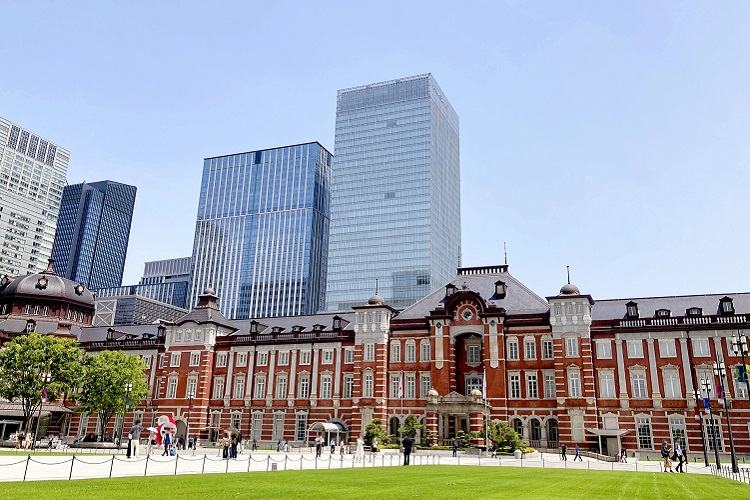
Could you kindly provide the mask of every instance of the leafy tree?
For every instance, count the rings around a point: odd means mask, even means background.
[[[367,446],[372,446],[373,441],[376,437],[379,444],[384,445],[388,444],[390,440],[390,436],[382,429],[382,422],[380,418],[374,418],[371,422],[366,425],[364,441]]]
[[[84,413],[98,413],[100,425],[99,432],[101,441],[105,429],[113,416],[125,412],[128,394],[125,389],[126,384],[132,384],[132,389],[129,394],[129,407],[134,408],[138,406],[142,398],[147,394],[148,386],[143,374],[146,368],[145,364],[138,355],[127,355],[121,351],[110,351],[106,350],[96,355],[87,357],[85,361],[80,392],[71,396],[78,404],[77,411]]]
[[[497,420],[493,420],[488,423],[488,432],[489,438],[494,444],[496,448],[501,451],[512,452],[518,449],[522,449],[524,445],[522,438],[517,434],[511,426],[504,422]]]
[[[406,418],[404,423],[400,429],[401,434],[405,436],[407,435],[414,438],[419,430],[426,429],[426,426],[419,421],[419,417],[410,413]]]
[[[21,403],[23,414],[23,427],[27,432],[31,431],[31,418],[40,410],[44,388],[46,388],[46,400],[56,400],[79,384],[83,353],[74,340],[30,333],[20,336],[9,342],[0,351],[0,396],[10,401]],[[48,383],[43,380],[44,372],[50,375]]]
[[[472,446],[471,440],[476,437],[476,433],[468,433],[460,429],[456,434],[455,438],[454,438],[457,443],[458,447],[463,449],[468,448]]]

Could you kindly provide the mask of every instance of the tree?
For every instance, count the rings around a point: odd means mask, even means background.
[[[388,444],[390,440],[390,436],[382,429],[381,420],[380,418],[374,418],[371,422],[366,425],[365,430],[365,434],[364,441],[367,446],[372,446],[373,441],[376,437],[379,444],[382,445]]]
[[[83,353],[74,340],[60,338],[49,335],[30,334],[20,336],[6,344],[0,351],[0,396],[10,401],[21,403],[23,414],[23,427],[27,433],[31,431],[31,417],[40,411],[43,394],[46,387],[46,398],[52,402],[79,385]],[[49,381],[45,382],[43,377],[45,373],[49,373]]]
[[[522,439],[514,430],[511,426],[504,422],[497,420],[493,420],[488,423],[488,430],[489,438],[494,444],[496,449],[502,451],[511,452],[523,448],[524,444]]]
[[[419,417],[410,413],[406,418],[403,424],[400,429],[401,434],[405,436],[407,435],[412,438],[416,436],[418,431],[421,430],[426,429],[426,426],[419,421]]]
[[[112,417],[120,413],[124,413],[127,406],[131,408],[137,407],[143,397],[147,394],[148,386],[143,374],[147,366],[138,355],[127,355],[121,351],[110,351],[106,350],[96,355],[87,357],[84,363],[82,380],[80,392],[71,396],[77,403],[77,411],[84,413],[98,413],[100,425],[99,430],[99,440],[103,438],[104,431]],[[131,384],[131,391],[127,394],[126,387],[127,383]]]

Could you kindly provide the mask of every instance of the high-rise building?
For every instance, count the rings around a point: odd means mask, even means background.
[[[151,299],[183,309],[188,309],[188,297],[190,290],[191,256],[144,263],[144,273],[139,284],[96,289],[97,299],[105,297],[121,297],[134,295]]]
[[[62,193],[65,184],[70,152],[36,135],[5,119],[0,118],[0,275],[24,275],[44,271],[51,253]]]
[[[129,238],[137,187],[107,180],[93,183],[83,183],[65,186],[57,224],[57,235],[53,255],[54,261],[53,268],[57,274],[66,278],[83,283],[89,289],[121,286]]]
[[[191,305],[206,288],[213,288],[221,297],[221,310],[228,318],[273,317],[315,313],[324,306],[329,224],[331,154],[317,142],[309,143],[205,159],[194,242]]]
[[[459,124],[458,117],[432,76],[427,74],[338,91],[335,137],[327,298],[327,311],[347,311],[353,306],[365,303],[378,285],[378,293],[393,307],[403,309],[451,278],[461,260]]]

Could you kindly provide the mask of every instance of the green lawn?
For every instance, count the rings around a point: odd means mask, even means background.
[[[84,499],[105,498],[109,500],[143,498],[165,500],[249,498],[268,499],[284,498],[301,499],[359,499],[454,498],[468,500],[489,498],[558,499],[622,499],[629,500],[645,498],[663,499],[750,499],[750,486],[729,480],[705,475],[597,471],[554,469],[534,469],[457,466],[415,466],[407,467],[305,471],[291,471],[169,476],[18,483],[0,483],[3,499]]]

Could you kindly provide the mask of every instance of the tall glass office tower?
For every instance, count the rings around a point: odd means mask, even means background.
[[[0,275],[6,274],[10,276],[32,274],[45,270],[51,253],[62,192],[65,185],[70,153],[63,148],[7,120],[0,117]]]
[[[193,252],[192,289],[190,304],[194,304],[199,294],[209,287],[214,288],[220,298],[221,311],[228,318],[234,319],[314,314],[323,307],[325,299],[330,203],[331,154],[318,143],[310,143],[204,159],[204,165]]]
[[[348,310],[351,306],[364,304],[375,290],[377,279],[379,294],[393,307],[404,308],[453,278],[460,259],[460,190],[459,123],[457,115],[431,75],[427,74],[338,91],[335,137],[329,266],[326,309],[331,312]]]
[[[94,290],[102,288],[121,286],[137,190],[134,186],[106,180],[98,182],[68,185],[64,188],[57,225],[57,235],[53,252],[53,268],[58,275],[82,283],[87,287]]]

